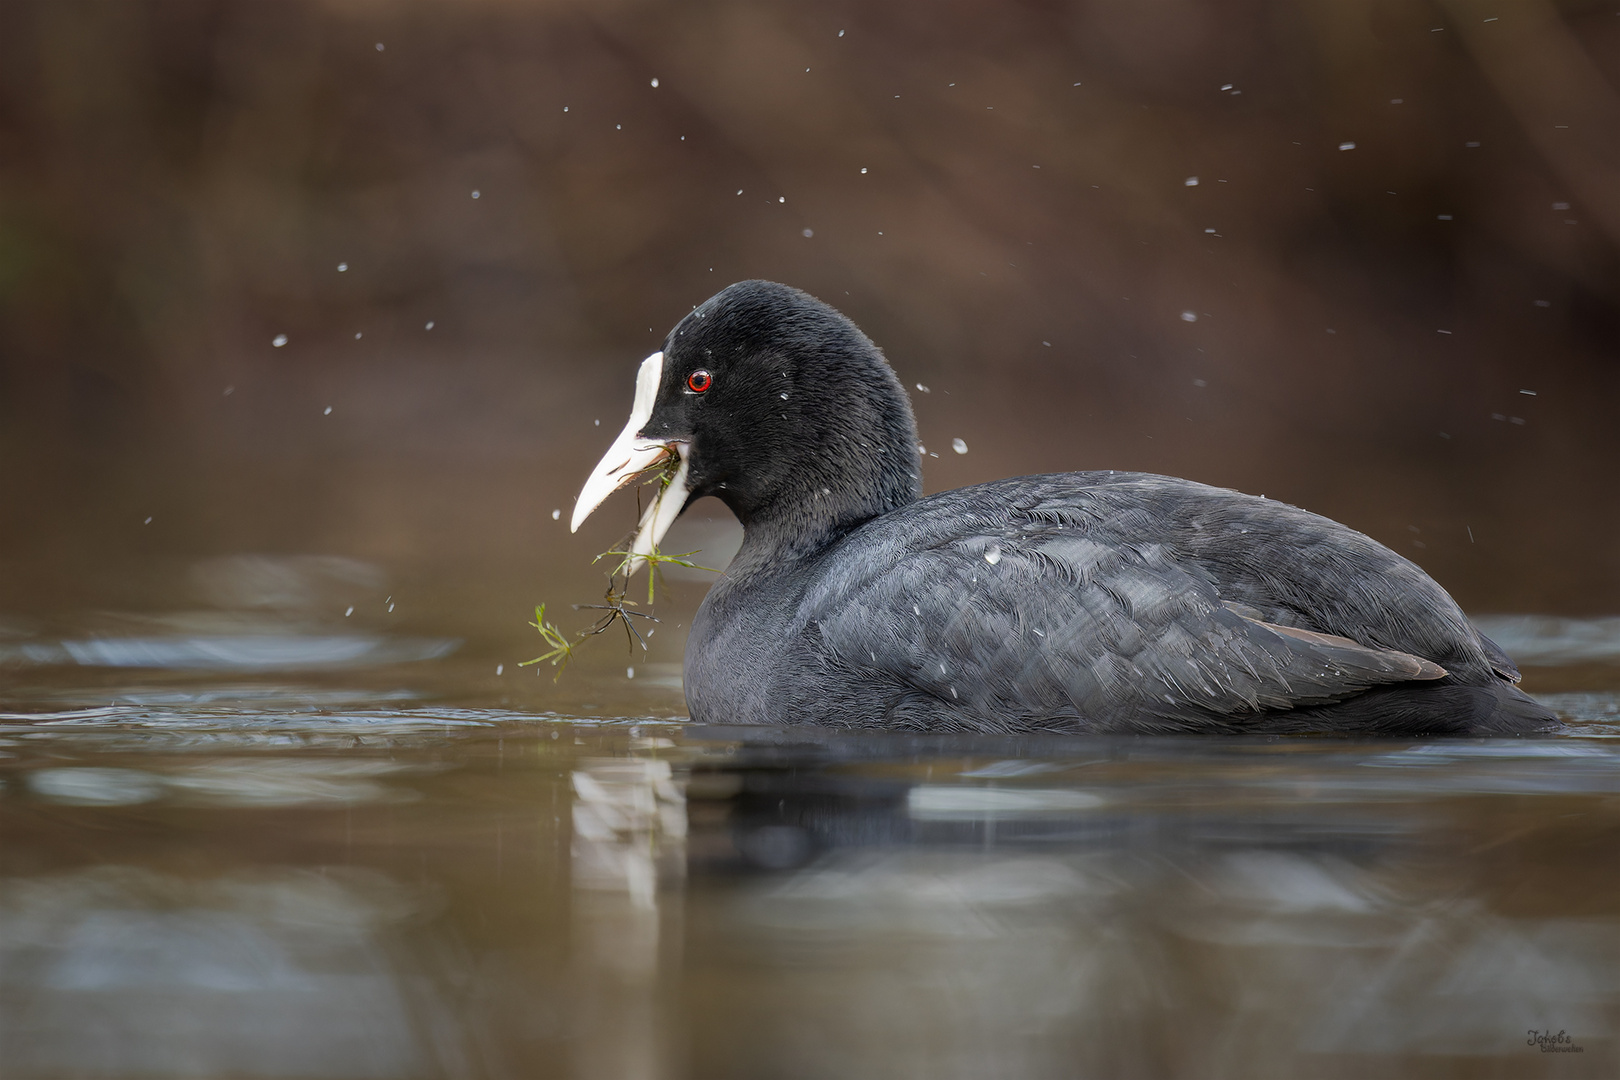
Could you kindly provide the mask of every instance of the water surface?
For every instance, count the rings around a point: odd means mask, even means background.
[[[1540,740],[1376,740],[909,736],[705,727],[686,721],[673,666],[581,667],[545,696],[545,682],[433,637],[163,634],[14,641],[0,671],[0,1048],[7,1077],[1362,1077],[1605,1077],[1620,1069],[1620,674],[1601,647],[1603,628],[1521,622],[1524,650],[1572,648],[1580,666],[1532,669],[1532,683],[1572,721],[1567,735]]]

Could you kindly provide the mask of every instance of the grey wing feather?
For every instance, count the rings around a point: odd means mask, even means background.
[[[1139,727],[1142,717],[1158,717],[1169,728],[1216,714],[1229,717],[1331,702],[1383,684],[1442,678],[1446,669],[1417,656],[1331,634],[1265,622],[1256,606],[1223,600],[1214,577],[1171,547],[1137,531],[1128,543],[1099,521],[1078,528],[1073,514],[1086,511],[1070,496],[1063,519],[1017,507],[964,523],[960,510],[918,515],[916,527],[887,551],[870,553],[869,572],[845,579],[835,595],[811,592],[800,611],[806,624],[813,622],[829,661],[855,668],[881,668],[900,685],[984,715],[1033,719],[1075,717],[1103,727],[1116,718]],[[941,521],[950,521],[953,535],[940,536]]]

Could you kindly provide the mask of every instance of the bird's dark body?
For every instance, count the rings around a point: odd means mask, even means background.
[[[1289,505],[1175,478],[1132,473],[1090,472],[1015,478],[930,496],[855,528],[811,558],[786,565],[751,563],[745,548],[735,571],[712,588],[693,626],[684,675],[694,718],[759,723],[795,721],[841,726],[990,732],[1355,731],[1366,733],[1517,733],[1544,727],[1552,715],[1512,686],[1512,663],[1473,627],[1448,594],[1414,564],[1352,529]],[[1445,678],[1418,680],[1385,650],[1431,660],[1446,669]],[[1271,625],[1352,639],[1364,649],[1277,633]]]
[[[1355,530],[1292,506],[1184,480],[1136,473],[1084,472],[1013,478],[921,498],[916,429],[907,395],[877,348],[843,315],[796,289],[757,280],[730,286],[680,321],[663,346],[657,394],[636,437],[683,451],[690,471],[683,499],[712,494],[727,503],[745,527],[744,546],[696,615],[686,650],[685,687],[693,719],[714,723],[796,723],[927,731],[1034,732],[1325,732],[1371,734],[1522,734],[1556,727],[1555,715],[1515,688],[1518,672],[1498,647],[1479,634],[1449,595],[1417,566]]]

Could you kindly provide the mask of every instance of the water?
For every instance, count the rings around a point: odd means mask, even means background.
[[[1572,722],[1569,734],[1544,740],[1404,741],[925,737],[703,727],[683,719],[676,668],[641,659],[631,681],[613,657],[569,673],[549,699],[450,640],[369,635],[152,635],[12,643],[0,686],[0,1049],[7,1077],[1104,1077],[1615,1076],[1620,1065],[1620,678],[1599,625],[1520,620],[1521,647],[1587,662],[1531,676]]]

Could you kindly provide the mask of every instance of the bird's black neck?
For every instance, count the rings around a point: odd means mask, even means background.
[[[745,538],[729,576],[789,565],[815,554],[863,523],[914,501],[921,495],[917,432],[908,397],[887,364],[873,348],[858,372],[840,372],[844,386],[797,394],[802,403],[777,445],[769,449],[770,466],[735,481],[715,493],[728,504],[744,526]]]

